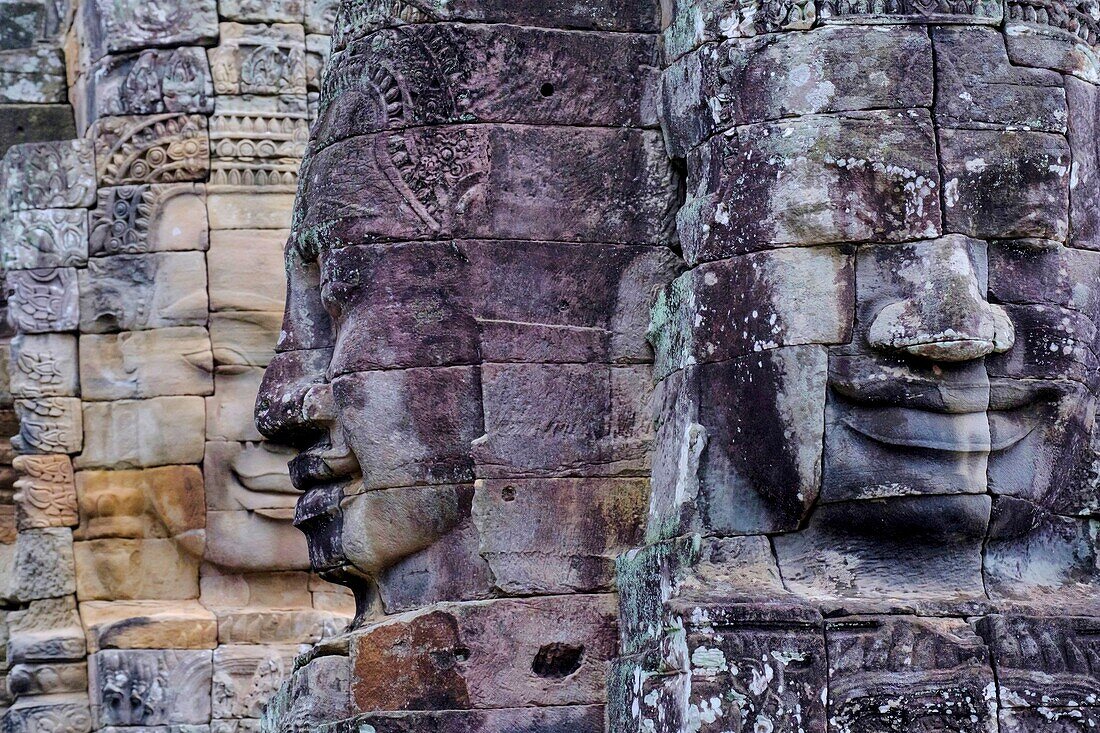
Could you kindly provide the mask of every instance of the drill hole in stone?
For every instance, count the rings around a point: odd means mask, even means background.
[[[562,679],[576,672],[580,667],[583,660],[584,646],[576,646],[555,642],[541,647],[535,657],[532,666],[533,672],[540,677],[552,679]]]
[[[458,647],[453,650],[453,652],[456,662],[463,663],[469,660],[470,656],[470,649],[463,647]]]
[[[516,498],[516,489],[512,486],[507,486],[502,489],[501,496],[504,502],[513,502]]]
[[[544,98],[548,98],[552,96],[555,92],[555,88],[553,84],[549,83],[544,83],[540,88],[540,93]]]

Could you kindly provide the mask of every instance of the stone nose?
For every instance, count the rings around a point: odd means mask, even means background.
[[[960,267],[957,262],[945,262],[933,269],[911,297],[884,306],[873,319],[868,334],[869,345],[878,350],[898,352],[940,362],[962,362],[977,359],[993,353],[1002,353],[1011,349],[1015,342],[1015,329],[1005,309],[989,302],[980,290],[977,275],[969,267]]]

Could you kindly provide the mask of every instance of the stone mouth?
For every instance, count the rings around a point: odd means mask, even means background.
[[[915,449],[963,454],[986,454],[1005,450],[1022,441],[1036,428],[1034,422],[1019,409],[1010,414],[987,411],[964,413],[950,413],[900,407],[869,407],[850,405],[842,419],[843,424],[852,431],[879,444],[894,448]]]

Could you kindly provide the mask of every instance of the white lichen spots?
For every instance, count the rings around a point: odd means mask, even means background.
[[[970,173],[980,173],[986,170],[989,164],[982,158],[976,158],[965,161],[964,168]]]
[[[728,670],[728,665],[724,654],[721,649],[699,646],[691,654],[692,672],[695,676],[713,677],[720,673]]]
[[[972,95],[967,91],[962,91],[958,96],[961,100],[968,103],[973,101]]]
[[[958,178],[953,178],[944,185],[944,200],[947,208],[953,208],[959,202],[959,195],[958,190],[959,182]]]
[[[714,219],[715,223],[725,226],[729,226],[730,220],[729,210],[724,202],[720,202],[715,209]]]
[[[752,681],[750,684],[750,690],[756,695],[761,695],[769,687],[775,676],[773,667],[769,664],[764,663],[762,670],[752,669]]]
[[[367,723],[359,724],[358,733],[376,733],[375,727]]]
[[[774,725],[768,717],[761,713],[757,717],[754,723],[753,733],[773,733],[774,729]]]
[[[1063,178],[1069,173],[1069,167],[1065,165],[1056,163],[1048,165],[1048,170],[1053,173],[1055,173],[1058,177]]]

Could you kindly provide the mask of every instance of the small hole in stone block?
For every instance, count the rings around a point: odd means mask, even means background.
[[[460,663],[463,663],[469,660],[470,654],[470,649],[463,647],[458,647],[453,650],[455,660]]]
[[[515,500],[516,496],[516,489],[512,486],[507,486],[502,489],[501,496],[504,502],[511,502]]]
[[[541,86],[540,91],[541,95],[546,98],[551,97],[555,92],[555,88],[553,84],[549,83],[545,83]]]
[[[584,654],[584,647],[571,645],[555,642],[541,647],[536,655],[532,665],[532,669],[536,675],[544,678],[559,679],[567,677],[575,672],[580,668]]]

